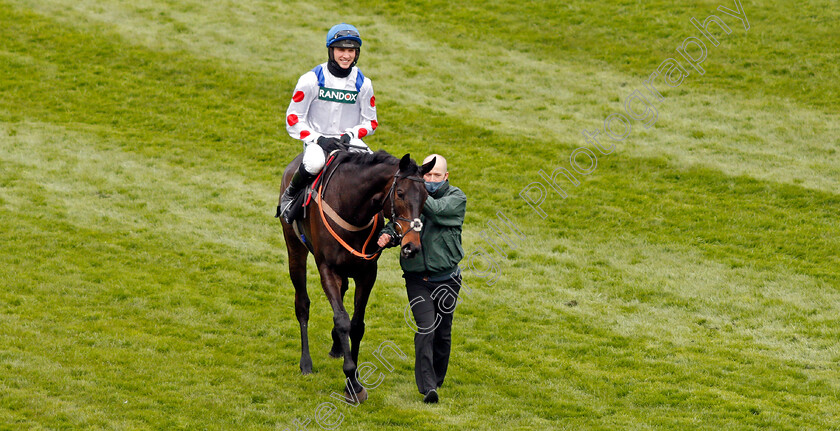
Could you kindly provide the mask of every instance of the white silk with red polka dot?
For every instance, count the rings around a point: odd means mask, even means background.
[[[357,140],[373,134],[378,125],[372,81],[366,76],[354,103],[343,103],[319,99],[319,90],[318,79],[313,71],[309,71],[300,78],[292,94],[292,98],[286,113],[286,129],[292,138],[301,140],[305,143],[315,143],[320,136],[337,137],[349,132]],[[346,78],[339,78],[330,73],[325,62],[322,66],[325,88],[356,92],[356,82],[359,71],[356,66]]]

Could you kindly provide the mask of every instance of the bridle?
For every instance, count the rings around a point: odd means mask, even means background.
[[[410,223],[409,228],[417,232],[422,232],[423,222],[418,218],[412,220],[402,217],[397,216],[395,206],[394,190],[398,179],[408,179],[417,182],[424,183],[423,179],[415,176],[401,175],[399,170],[394,174],[394,179],[388,193],[382,203],[384,207],[385,199],[389,199],[391,208],[391,221],[396,220],[408,222]],[[400,223],[395,223],[396,240],[400,242],[407,232],[404,232]]]

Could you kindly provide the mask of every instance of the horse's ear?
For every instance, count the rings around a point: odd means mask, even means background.
[[[410,154],[405,154],[401,160],[400,159],[399,170],[402,171],[406,171],[409,167],[411,163],[411,161]]]
[[[423,176],[430,171],[435,166],[436,162],[436,157],[433,157],[430,161],[422,165],[420,169],[420,175]]]

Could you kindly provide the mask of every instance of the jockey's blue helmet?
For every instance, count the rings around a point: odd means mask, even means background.
[[[333,26],[328,32],[326,38],[326,47],[338,47],[359,49],[362,44],[362,40],[357,29],[352,25],[343,23]]]

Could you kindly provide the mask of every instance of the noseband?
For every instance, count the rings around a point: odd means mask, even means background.
[[[395,200],[394,196],[395,192],[395,186],[398,179],[408,179],[417,182],[423,183],[425,181],[421,178],[415,176],[401,175],[399,170],[395,173],[394,178],[386,198],[390,200],[391,212],[391,220],[396,220],[408,222],[410,223],[410,229],[421,233],[423,225],[422,221],[418,217],[412,220],[402,217],[397,216],[395,209]],[[395,225],[396,240],[400,242],[407,232],[404,232],[400,223],[394,223]]]

